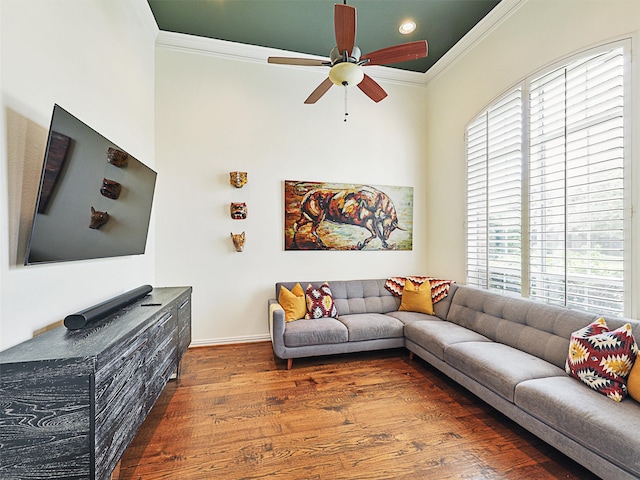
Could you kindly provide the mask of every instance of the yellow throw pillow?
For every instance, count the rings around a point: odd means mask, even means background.
[[[285,321],[289,322],[303,318],[307,312],[305,293],[303,289],[298,282],[291,291],[281,285],[278,301],[284,310],[285,312]]]
[[[634,400],[640,402],[640,357],[639,355],[635,362],[627,379],[627,383],[628,393]]]
[[[434,315],[430,284],[428,281],[417,287],[409,280],[407,279],[402,293],[401,302],[399,309],[401,311],[409,311]]]

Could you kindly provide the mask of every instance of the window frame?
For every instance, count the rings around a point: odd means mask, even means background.
[[[464,219],[465,265],[465,281],[468,282],[470,269],[469,258],[469,165],[468,136],[469,128],[492,108],[518,89],[522,90],[521,153],[522,151],[521,168],[522,172],[520,197],[521,201],[521,293],[516,293],[500,290],[513,295],[530,298],[530,290],[529,205],[529,140],[530,136],[529,113],[530,86],[532,82],[554,71],[567,66],[576,61],[618,48],[622,48],[624,74],[623,95],[623,167],[624,171],[623,188],[623,227],[624,231],[623,262],[623,316],[630,316],[634,308],[632,291],[633,269],[633,206],[633,194],[632,189],[634,172],[632,170],[632,117],[631,38],[625,38],[585,49],[555,61],[540,69],[536,70],[508,88],[486,106],[466,124],[464,130],[465,152],[465,215]],[[488,262],[479,268],[489,269]]]

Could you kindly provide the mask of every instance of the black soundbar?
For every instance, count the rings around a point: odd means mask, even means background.
[[[90,324],[99,320],[119,309],[143,297],[154,289],[149,285],[144,285],[84,310],[80,312],[67,316],[64,320],[65,327],[70,330],[75,330],[83,328]]]

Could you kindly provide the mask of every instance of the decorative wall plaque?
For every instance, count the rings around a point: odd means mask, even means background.
[[[129,154],[121,150],[111,147],[108,148],[107,156],[108,162],[113,165],[120,168],[126,167],[128,164]]]
[[[89,227],[92,229],[99,229],[108,222],[109,218],[109,214],[105,211],[104,212],[95,210],[93,206],[91,208],[91,218]]]
[[[242,252],[245,244],[245,232],[240,233],[242,234],[235,234],[231,233],[231,237],[235,248],[237,252]]]
[[[246,219],[247,215],[247,206],[245,202],[232,202],[230,206],[231,219]]]
[[[115,181],[104,178],[102,182],[102,185],[100,189],[100,193],[104,196],[111,199],[116,200],[119,196],[121,192],[122,187],[120,183]]]
[[[242,188],[247,182],[248,181],[247,172],[233,171],[235,172],[230,172],[230,184],[237,188]]]

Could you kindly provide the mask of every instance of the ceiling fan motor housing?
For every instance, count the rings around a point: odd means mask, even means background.
[[[330,55],[331,64],[334,65],[338,63],[346,61],[350,62],[355,63],[359,62],[361,54],[361,50],[356,46],[354,44],[351,54],[345,59],[343,54],[339,52],[339,50],[337,46],[331,50]]]

